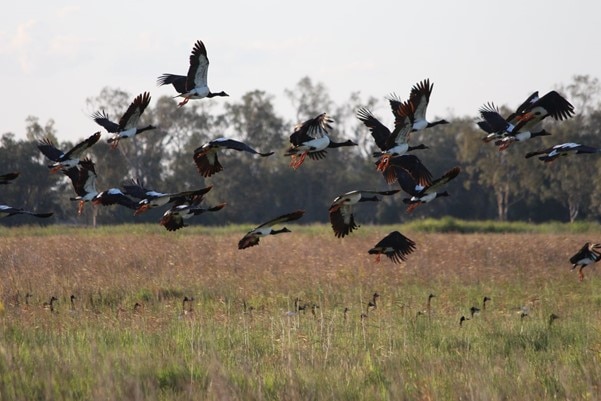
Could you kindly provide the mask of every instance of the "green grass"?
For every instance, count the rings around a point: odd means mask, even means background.
[[[296,226],[293,233],[262,240],[261,245],[241,252],[236,249],[240,226],[205,232],[185,229],[173,236],[141,225],[136,233],[119,226],[95,230],[75,229],[67,234],[29,228],[14,230],[0,245],[0,257],[5,262],[0,274],[0,400],[19,400],[415,400],[596,399],[600,397],[601,369],[601,271],[588,268],[581,284],[564,258],[591,234],[431,234],[408,228],[419,247],[404,265],[394,265],[385,260],[376,265],[365,250],[390,228],[364,226],[344,240],[336,239],[326,226]],[[481,302],[484,294],[492,298],[486,310],[459,326],[459,318]],[[297,297],[320,308],[287,317]],[[381,293],[378,308],[365,319],[360,318],[373,291]],[[52,295],[58,296],[57,313],[50,313],[41,306]],[[193,314],[182,314],[182,297],[193,296]],[[435,293],[430,314],[423,313],[429,293]],[[520,306],[527,306],[530,314],[522,319],[518,313]],[[75,311],[69,309],[69,295],[76,294]],[[548,317],[553,312],[561,317],[549,326]],[[23,304],[26,291],[33,294],[29,305]],[[136,301],[143,305],[139,311],[132,310]],[[351,308],[345,320],[343,308]]]

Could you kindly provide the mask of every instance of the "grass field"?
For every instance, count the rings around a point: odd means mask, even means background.
[[[600,232],[461,234],[402,230],[417,243],[417,249],[403,265],[395,265],[385,258],[378,265],[366,251],[391,230],[387,227],[363,227],[345,239],[336,239],[328,226],[289,226],[294,232],[261,240],[261,245],[239,252],[237,242],[249,227],[210,229],[187,228],[173,234],[154,226],[91,229],[71,228],[64,235],[59,228],[19,228],[0,231],[0,400],[509,400],[559,399],[592,400],[601,398],[601,270],[586,268],[584,282],[579,282],[567,259],[587,241],[599,241]],[[492,298],[484,311],[459,326],[460,316],[470,317],[470,306],[481,306],[484,295]],[[374,291],[380,293],[377,308],[361,318]],[[182,298],[193,297],[192,312],[183,314]],[[289,316],[298,297],[308,310]],[[42,306],[53,295],[58,299],[53,313]],[[430,293],[435,294],[429,314],[426,305]],[[550,326],[548,322],[552,312],[560,317]],[[521,317],[521,307],[527,308],[528,316]],[[75,296],[72,310],[69,296]]]

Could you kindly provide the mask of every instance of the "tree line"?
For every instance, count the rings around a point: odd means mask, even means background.
[[[273,217],[279,213],[299,209],[307,210],[303,222],[327,222],[329,204],[339,194],[356,189],[388,189],[389,185],[375,168],[372,152],[377,149],[369,131],[354,115],[358,107],[369,107],[382,122],[392,127],[393,118],[385,99],[363,98],[360,93],[352,93],[344,104],[338,105],[332,101],[324,85],[305,77],[285,93],[296,111],[294,118],[284,118],[276,111],[273,95],[257,90],[244,94],[239,101],[194,101],[179,109],[171,97],[163,96],[143,113],[141,124],[151,123],[159,128],[121,142],[115,151],[102,139],[87,152],[96,164],[98,191],[119,186],[134,178],[140,180],[148,187],[163,192],[172,192],[214,185],[207,197],[206,203],[228,203],[222,211],[199,217],[190,224],[256,223]],[[600,158],[596,155],[581,155],[546,163],[523,157],[528,152],[568,141],[600,147],[601,111],[599,96],[601,86],[596,78],[576,75],[569,84],[556,88],[575,106],[576,116],[564,122],[545,121],[546,129],[553,135],[515,144],[503,152],[481,140],[485,133],[476,126],[477,109],[471,116],[447,118],[452,123],[412,134],[411,142],[425,144],[430,148],[416,153],[436,178],[454,166],[462,167],[460,175],[449,187],[450,197],[418,208],[411,214],[406,213],[400,194],[381,200],[379,207],[358,207],[357,214],[363,223],[394,224],[417,218],[450,216],[468,220],[574,221],[578,219],[598,220],[601,216]],[[47,137],[62,149],[69,149],[74,143],[61,140],[52,120],[42,124],[34,115],[27,118],[24,139],[17,139],[15,133],[4,133],[0,138],[0,174],[19,170],[19,179],[3,187],[0,203],[40,211],[54,211],[54,216],[40,224],[69,224],[157,222],[164,210],[133,216],[132,211],[118,206],[94,207],[87,205],[82,216],[77,216],[77,204],[69,200],[74,194],[71,184],[63,174],[48,174],[47,161],[37,148],[38,141]],[[283,156],[294,125],[326,111],[334,120],[333,140],[354,140],[360,146],[329,150],[326,160],[308,160],[296,171],[289,167],[289,159]],[[261,158],[235,150],[219,157],[225,171],[205,179],[198,174],[192,158],[194,149],[216,137],[228,137],[244,141],[261,152],[276,151],[273,156]],[[98,96],[87,99],[88,106],[119,118],[135,95],[116,88],[104,88]],[[28,218],[13,218],[2,221],[5,225],[33,223]],[[522,100],[518,94],[513,105],[502,105],[502,113],[507,116]],[[100,129],[91,121],[90,132],[81,134],[82,139]]]

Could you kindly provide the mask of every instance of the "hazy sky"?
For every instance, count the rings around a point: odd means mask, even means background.
[[[2,81],[0,133],[12,132],[23,138],[26,117],[32,115],[40,118],[41,123],[54,118],[60,140],[83,138],[100,129],[90,118],[84,99],[98,95],[104,86],[123,89],[134,96],[148,90],[155,98],[175,94],[172,87],[156,87],[156,77],[165,72],[186,74],[190,51],[197,38],[205,42],[210,60],[209,85],[213,91],[225,90],[232,97],[200,101],[237,101],[248,91],[260,89],[275,96],[277,110],[286,120],[295,118],[283,90],[292,88],[304,75],[324,84],[335,102],[340,105],[355,91],[380,98],[394,91],[406,97],[412,85],[427,77],[435,84],[428,115],[444,117],[476,115],[480,104],[490,101],[515,107],[534,90],[545,92],[560,84],[568,84],[576,73],[601,78],[601,2],[597,1],[418,1],[355,1],[333,2],[308,0],[296,2],[275,1],[187,2],[107,0],[101,2],[61,1],[11,2],[0,15],[0,66]]]

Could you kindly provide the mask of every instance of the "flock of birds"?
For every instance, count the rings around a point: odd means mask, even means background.
[[[411,151],[429,149],[425,144],[410,144],[411,133],[450,123],[446,120],[428,121],[426,113],[434,85],[426,78],[412,87],[406,101],[393,93],[387,98],[394,118],[394,126],[391,130],[383,124],[366,108],[357,109],[357,117],[369,130],[379,150],[373,153],[376,170],[382,173],[387,184],[399,183],[400,189],[383,191],[355,190],[340,195],[334,199],[329,209],[329,218],[336,237],[343,238],[359,227],[352,210],[359,203],[380,201],[382,196],[392,196],[402,190],[409,195],[402,200],[409,213],[420,205],[450,195],[443,187],[457,177],[462,170],[456,165],[435,179],[426,166]],[[78,214],[87,202],[106,206],[116,204],[132,209],[137,216],[149,209],[171,205],[159,222],[170,232],[186,226],[185,221],[202,213],[220,211],[226,205],[203,206],[203,198],[213,186],[174,193],[165,193],[147,188],[136,179],[121,188],[111,188],[101,191],[97,190],[95,164],[89,157],[83,157],[87,149],[99,141],[101,133],[97,132],[67,151],[60,150],[47,138],[38,143],[38,150],[52,162],[48,167],[52,173],[61,171],[70,179],[76,195],[70,199],[79,202]],[[487,103],[480,110],[480,120],[477,124],[485,133],[484,142],[493,142],[502,152],[515,143],[550,134],[541,125],[548,116],[560,122],[574,116],[574,107],[561,95],[554,90],[540,97],[536,91],[508,116],[504,117],[493,103]],[[283,154],[291,159],[290,166],[296,170],[301,167],[307,157],[313,160],[325,159],[328,149],[357,146],[352,140],[337,142],[330,138],[333,120],[325,112],[297,125],[290,136],[290,146]],[[172,85],[182,100],[177,106],[182,107],[191,100],[229,96],[225,91],[211,92],[207,82],[209,61],[204,43],[198,39],[190,55],[187,75],[163,74],[157,78],[157,85]],[[117,148],[120,140],[125,140],[157,127],[150,125],[139,127],[140,118],[151,99],[150,93],[144,92],[134,99],[117,123],[102,110],[92,114],[92,119],[110,134],[108,141],[112,148]],[[260,152],[243,142],[229,138],[217,138],[195,149],[193,161],[201,177],[209,177],[224,170],[217,157],[220,152],[229,149],[266,157],[272,156],[274,152]],[[398,231],[392,231],[367,252],[377,256],[377,262],[383,254],[396,263],[402,263],[416,248],[416,243]],[[301,219],[304,210],[296,210],[276,217],[252,229],[239,241],[238,248],[243,249],[258,245],[261,238],[291,231],[285,227],[276,230],[274,226]],[[537,156],[545,163],[569,154],[600,153],[601,149],[570,142],[526,154],[526,158]],[[582,281],[584,267],[601,259],[601,244],[587,244],[569,260],[575,267],[580,267],[579,274]],[[41,218],[49,217],[53,213],[36,213],[6,205],[0,205],[0,216],[27,214]],[[10,183],[19,173],[10,173],[0,176],[0,184]]]

